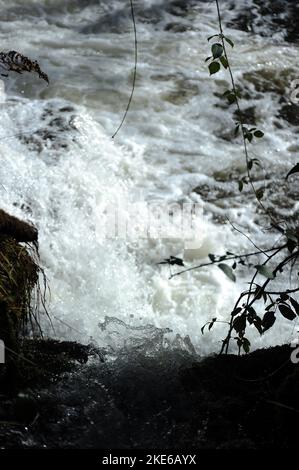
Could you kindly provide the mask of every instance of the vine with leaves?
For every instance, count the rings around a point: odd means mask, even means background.
[[[224,34],[220,9],[219,0],[215,0],[217,12],[219,31],[207,39],[211,44],[211,55],[206,58],[210,75],[212,76],[219,72],[222,68],[229,73],[231,88],[224,92],[223,97],[227,100],[229,105],[235,105],[237,118],[234,135],[241,135],[246,163],[247,174],[239,180],[238,184],[240,193],[245,185],[249,184],[259,206],[270,221],[271,227],[278,231],[282,240],[281,244],[264,250],[257,247],[257,251],[241,255],[229,252],[221,256],[210,254],[208,262],[171,274],[170,279],[190,271],[212,265],[218,266],[232,282],[236,281],[236,270],[239,265],[246,266],[250,269],[254,269],[254,273],[251,278],[248,289],[242,292],[236,302],[227,322],[213,318],[200,328],[203,334],[206,327],[210,330],[217,323],[224,323],[228,325],[228,331],[222,342],[220,353],[228,353],[231,340],[236,340],[240,355],[242,349],[247,354],[250,350],[250,341],[246,336],[247,326],[253,326],[261,336],[275,324],[277,311],[290,322],[299,317],[299,304],[293,294],[299,291],[299,286],[292,289],[274,290],[270,288],[270,283],[285,271],[287,267],[291,267],[291,274],[299,258],[299,227],[289,227],[285,222],[283,228],[268,210],[263,202],[264,188],[257,189],[254,184],[252,174],[255,166],[261,166],[260,160],[250,157],[249,146],[254,139],[261,139],[265,133],[256,127],[249,127],[244,120],[240,104],[241,94],[236,84],[231,65],[227,46],[234,48],[234,42]],[[292,175],[299,172],[299,163],[286,174],[286,181]],[[265,260],[257,264],[251,261],[255,257],[263,255]],[[257,310],[256,304],[262,300],[264,304],[261,315]],[[177,259],[181,262],[172,264],[184,265],[183,260]],[[257,282],[260,278],[265,280]],[[226,263],[232,261],[231,265]]]

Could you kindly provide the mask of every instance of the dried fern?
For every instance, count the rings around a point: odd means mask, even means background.
[[[39,65],[37,61],[32,61],[27,57],[15,51],[9,51],[8,53],[0,52],[0,68],[1,68],[8,72],[11,71],[21,74],[25,71],[28,72],[35,72],[44,80],[49,84],[49,80],[47,75],[41,70]],[[8,77],[8,73],[1,73],[0,71],[0,75]]]

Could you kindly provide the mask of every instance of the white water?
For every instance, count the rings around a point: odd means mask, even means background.
[[[221,100],[213,94],[225,89],[228,74],[221,72],[216,79],[209,77],[204,59],[209,53],[206,38],[217,31],[216,13],[213,3],[200,2],[186,19],[167,13],[168,1],[147,0],[136,2],[139,49],[137,84],[132,106],[126,122],[115,141],[110,138],[120,122],[130,92],[134,43],[128,1],[9,1],[1,1],[0,37],[2,50],[16,50],[37,59],[50,78],[50,86],[27,74],[5,78],[6,93],[1,104],[0,147],[1,160],[0,181],[6,189],[1,188],[1,206],[14,215],[31,220],[38,226],[41,259],[50,285],[49,309],[57,336],[88,341],[91,335],[95,341],[104,342],[98,324],[107,317],[116,317],[131,325],[153,324],[190,337],[200,353],[218,351],[224,332],[218,325],[212,333],[201,335],[200,326],[213,317],[227,319],[233,304],[248,278],[244,277],[234,285],[217,267],[201,269],[169,280],[169,270],[156,264],[167,256],[184,256],[187,267],[205,261],[208,253],[253,250],[249,241],[226,224],[215,224],[208,206],[202,225],[202,247],[197,251],[185,253],[183,240],[101,240],[98,236],[99,206],[119,198],[125,204],[141,194],[146,201],[200,202],[200,197],[191,191],[200,183],[212,177],[214,172],[245,167],[240,145],[222,140],[217,136],[233,127],[231,112],[212,106]],[[263,69],[284,70],[294,67],[298,51],[295,45],[283,43],[280,38],[264,38],[235,30],[226,31],[237,45],[231,59],[238,79],[243,72]],[[262,158],[265,166],[274,165],[287,169],[296,163],[296,135],[284,122],[281,130],[274,128],[273,120],[278,108],[278,98],[271,94],[266,94],[256,102],[259,125],[266,133],[265,140],[253,145],[253,152]],[[72,124],[53,142],[42,141],[40,154],[14,134],[35,132],[57,116]],[[252,222],[254,208],[245,204],[237,208],[226,209],[226,215],[259,243],[265,237]],[[279,319],[272,331],[260,338],[255,334],[250,335],[255,347],[279,343],[291,337],[294,325]],[[173,21],[190,26],[190,30],[183,33],[164,31],[165,24]],[[50,109],[53,116],[42,119],[44,109]],[[74,111],[60,112],[64,106],[74,106]],[[66,329],[59,319],[73,327]],[[59,143],[67,144],[67,148],[59,147]],[[145,15],[149,22],[140,22]]]

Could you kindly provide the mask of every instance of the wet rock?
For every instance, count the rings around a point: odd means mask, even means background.
[[[259,70],[251,72],[247,72],[243,74],[243,80],[254,86],[255,90],[260,93],[274,93],[281,96],[285,96],[286,93],[289,88],[291,81],[296,78],[296,71],[290,68],[281,70],[264,68],[264,69]]]
[[[184,77],[180,78],[176,77],[174,81],[175,89],[161,94],[161,99],[175,105],[180,105],[184,104],[199,93],[199,89],[198,85]]]
[[[264,205],[276,220],[283,220],[287,223],[289,228],[295,229],[298,225],[298,211],[299,187],[296,177],[286,180],[285,177],[289,170],[287,167],[281,167],[276,169],[275,173],[268,171],[264,173],[257,167],[252,173],[252,177],[256,190],[263,188],[265,189],[263,200]],[[215,172],[212,178],[201,183],[192,190],[200,196],[208,204],[207,209],[212,215],[215,222],[222,223],[226,221],[225,213],[226,209],[244,207],[244,204],[251,204],[255,199],[253,192],[249,185],[245,185],[242,192],[239,191],[238,184],[239,180],[246,175],[245,169],[234,169],[236,170],[221,171]],[[257,212],[255,215],[255,221],[259,224],[264,221],[264,216],[257,206]]]
[[[192,190],[201,196],[202,200],[209,204],[207,211],[212,214],[213,220],[217,223],[226,223],[227,221],[225,216],[225,212],[219,214],[219,209],[222,211],[233,207],[237,208],[242,206],[244,203],[244,194],[246,198],[251,196],[249,188],[245,187],[242,194],[238,191],[238,179],[241,177],[225,181],[216,181],[212,179],[208,182],[201,183]]]
[[[14,401],[14,406],[13,413],[16,420],[21,423],[28,424],[32,423],[38,414],[38,407],[36,399],[28,394],[20,393]]]
[[[299,105],[292,103],[287,103],[281,107],[278,114],[278,117],[282,118],[288,122],[289,123],[295,126],[299,126]]]
[[[77,130],[75,123],[76,116],[74,113],[75,109],[71,106],[65,106],[59,107],[54,104],[46,106],[41,115],[41,120],[45,123],[38,130],[30,134],[21,134],[20,137],[21,142],[25,144],[33,151],[40,153],[45,149],[55,151],[59,156],[59,152],[69,148],[69,143],[75,140],[74,134]]]
[[[81,365],[86,363],[90,357],[96,358],[100,362],[104,362],[105,352],[91,345],[82,345],[75,342],[36,338],[37,339],[21,338],[18,342],[17,349],[19,356],[12,375],[2,374],[3,370],[0,370],[0,395],[4,393],[17,395],[23,391],[31,387],[50,385],[53,381],[57,382],[64,372],[71,372],[77,369]]]
[[[99,18],[93,23],[82,27],[77,31],[81,34],[85,34],[88,35],[93,34],[108,33],[123,34],[130,31],[131,24],[131,20],[128,9],[120,9],[120,10],[97,17]]]
[[[176,33],[183,33],[193,28],[184,24],[178,23],[169,23],[164,27],[165,31],[170,31]]]
[[[167,8],[167,11],[171,14],[175,16],[186,16],[190,7],[190,2],[189,2],[186,0],[174,0],[173,2],[172,0]]]
[[[299,42],[299,36],[298,24],[299,16],[299,8],[297,3],[292,0],[276,0],[272,1],[268,0],[255,0],[252,8],[235,8],[238,4],[232,1],[232,10],[236,10],[234,18],[227,23],[227,26],[236,29],[261,35],[262,36],[269,37],[273,36],[273,34],[281,32],[283,35],[285,40],[289,42]]]
[[[15,217],[8,214],[4,211],[0,209],[0,236],[5,237],[9,237],[13,238],[18,242],[36,242],[38,238],[38,232],[36,228],[32,225],[26,222],[22,221]]]
[[[258,16],[251,11],[246,11],[246,12],[238,14],[238,16],[236,16],[232,22],[228,22],[227,25],[228,27],[241,30],[242,31],[249,32],[253,32],[254,30],[254,21],[257,17]]]
[[[241,118],[243,123],[249,125],[256,126],[257,121],[256,116],[256,106],[251,106],[241,110]],[[237,112],[239,111],[235,111],[233,115],[234,120],[237,122],[240,118],[240,113]]]
[[[0,264],[0,337],[3,341],[5,345],[5,363],[0,365],[0,396],[2,389],[11,394],[15,390],[20,370],[18,366],[18,357],[20,346],[20,336],[29,324],[33,333],[39,326],[37,318],[39,314],[33,310],[31,294],[33,290],[38,284],[38,276],[40,269],[35,260],[34,255],[38,255],[37,248],[37,231],[34,227],[11,216],[0,210],[0,251],[1,255]],[[19,241],[34,242],[34,246],[31,246],[31,254],[29,248],[20,244]],[[37,287],[37,301],[41,298]]]
[[[191,14],[198,6],[198,0],[171,0],[167,6],[166,7],[166,11],[170,14],[176,17],[180,17],[184,18]],[[201,0],[200,3],[207,3],[208,0]]]

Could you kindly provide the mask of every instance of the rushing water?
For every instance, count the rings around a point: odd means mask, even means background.
[[[88,342],[91,336],[100,344],[113,341],[103,325],[114,324],[107,317],[117,318],[115,329],[122,325],[118,338],[126,338],[128,326],[136,327],[152,324],[189,338],[201,354],[216,351],[224,334],[222,327],[216,326],[213,333],[201,335],[200,326],[213,317],[227,319],[234,301],[249,279],[244,274],[235,285],[216,267],[203,268],[169,280],[168,267],[156,264],[169,255],[184,257],[187,267],[206,261],[208,253],[252,250],[252,246],[246,237],[232,229],[225,216],[258,244],[273,243],[278,236],[261,230],[252,198],[238,194],[236,178],[244,169],[244,157],[241,145],[229,137],[233,126],[232,109],[227,109],[219,95],[228,87],[228,75],[224,71],[210,79],[204,59],[209,55],[207,37],[217,32],[217,20],[214,2],[203,1],[135,0],[139,52],[136,89],[127,121],[115,139],[110,139],[121,120],[131,89],[134,53],[134,37],[129,2],[125,0],[1,0],[0,37],[2,51],[14,49],[38,61],[50,78],[50,86],[30,74],[12,75],[4,81],[5,91],[2,95],[0,132],[1,144],[1,207],[13,214],[30,220],[38,226],[41,259],[50,285],[51,296],[48,300],[56,335]],[[266,137],[252,146],[253,155],[259,158],[279,189],[282,177],[297,160],[296,118],[289,113],[290,82],[299,76],[297,38],[286,36],[291,25],[284,6],[292,6],[290,2],[273,2],[283,7],[273,16],[261,2],[222,0],[221,4],[227,33],[236,44],[231,56],[236,77],[245,91],[244,109],[250,108],[259,127],[265,131]],[[98,208],[120,200],[123,206],[137,200],[203,203],[204,214],[200,222],[200,248],[186,250],[183,239],[104,239],[99,236],[99,228],[106,220]],[[294,326],[280,318],[273,330],[261,338],[252,335],[255,347],[279,343],[290,338]],[[154,335],[152,327],[146,327],[143,335]],[[286,215],[290,208],[295,215],[298,206],[283,208]]]

